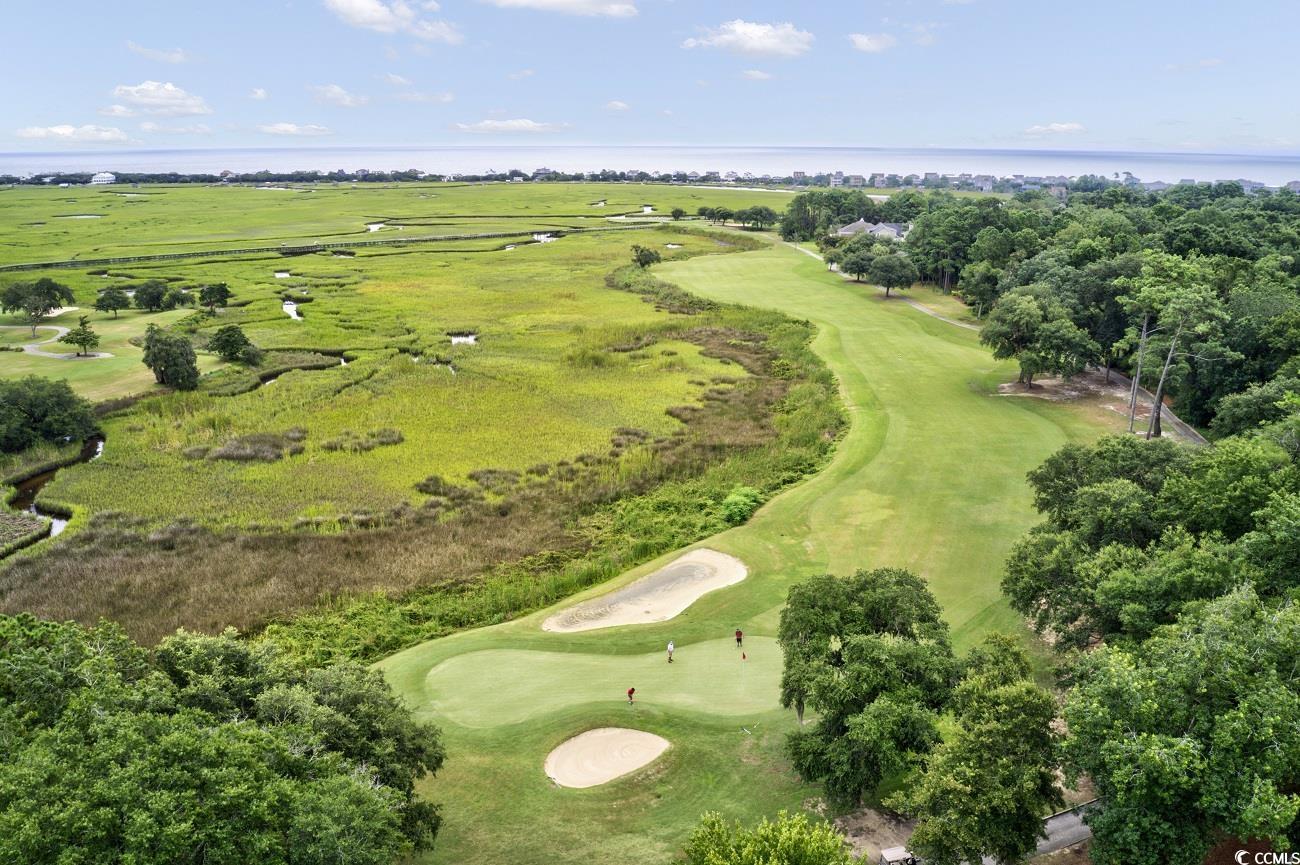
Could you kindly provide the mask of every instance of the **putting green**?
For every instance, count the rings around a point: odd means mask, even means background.
[[[774,638],[749,639],[742,653],[732,640],[723,639],[697,643],[676,652],[673,664],[667,663],[665,651],[639,655],[605,655],[501,649],[477,651],[451,658],[431,669],[425,680],[425,699],[434,715],[467,727],[484,728],[514,724],[577,705],[592,703],[626,703],[626,688],[636,687],[636,704],[661,708],[684,708],[722,716],[750,715],[776,709],[782,657]],[[510,684],[502,688],[503,676]]]
[[[419,713],[444,725],[449,749],[446,769],[423,789],[444,807],[445,823],[430,861],[452,863],[671,862],[704,809],[747,821],[802,807],[819,792],[794,778],[782,752],[783,735],[794,727],[793,713],[778,710],[779,657],[772,639],[789,586],[813,574],[885,566],[907,567],[924,576],[942,605],[959,651],[993,630],[1025,635],[1024,625],[999,597],[1001,567],[1011,543],[1036,520],[1024,474],[1068,440],[1089,440],[1104,431],[1095,418],[1066,404],[997,397],[996,384],[1015,378],[1015,365],[993,360],[974,332],[935,319],[866,285],[848,283],[794,248],[779,246],[757,252],[699,257],[654,268],[657,275],[703,297],[776,309],[818,325],[814,348],[838,378],[852,425],[822,472],[769,502],[747,523],[700,544],[737,557],[750,569],[745,581],[706,594],[671,621],[564,634],[544,631],[541,623],[559,608],[420,645],[382,661],[378,666]],[[593,726],[627,726],[630,710],[638,727],[672,742],[651,779],[624,780],[582,791],[556,791],[541,767],[551,748]],[[608,593],[678,558],[680,550],[564,602],[561,607]],[[723,635],[743,627],[751,660],[740,680],[731,671],[735,648]],[[681,661],[668,668],[661,650],[673,638]],[[628,685],[644,700],[633,707],[618,704]]]

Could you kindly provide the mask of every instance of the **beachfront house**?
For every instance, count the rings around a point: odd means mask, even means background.
[[[93,175],[90,182],[91,185],[104,185],[116,183],[116,178],[114,174],[109,172],[100,172]]]

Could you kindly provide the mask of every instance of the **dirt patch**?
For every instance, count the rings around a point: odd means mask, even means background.
[[[615,591],[576,605],[549,617],[543,624],[543,630],[559,632],[576,632],[623,625],[661,622],[675,617],[706,593],[740,582],[749,574],[744,563],[732,556],[709,549],[697,549],[686,553],[667,565]]]
[[[582,733],[568,740],[550,752],[545,761],[545,772],[557,785],[573,788],[587,788],[607,783],[651,763],[670,747],[670,742],[662,737],[646,732],[623,728],[599,728]]]
[[[997,394],[1008,397],[1029,397],[1055,402],[1069,402],[1080,406],[1096,416],[1113,423],[1115,415],[1125,419],[1128,415],[1130,391],[1128,383],[1116,374],[1107,383],[1104,371],[1093,369],[1066,380],[1056,377],[1037,378],[1029,388],[1015,381],[999,385]],[[1136,414],[1136,429],[1144,432],[1149,424],[1151,413],[1151,397],[1139,396]],[[1166,405],[1162,424],[1165,435],[1183,440],[1187,439],[1172,421],[1171,412]]]
[[[878,863],[882,849],[906,845],[915,827],[915,823],[871,808],[865,809],[834,819],[834,827],[845,836],[855,855],[863,857],[863,862]]]

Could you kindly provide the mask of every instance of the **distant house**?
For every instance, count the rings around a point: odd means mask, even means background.
[[[829,185],[832,187],[842,187],[844,183],[844,175],[842,171],[836,171],[832,176],[831,174]]]
[[[90,184],[93,185],[104,185],[116,183],[116,178],[113,173],[105,172],[101,172],[93,175]]]
[[[846,176],[846,185],[850,187],[859,188],[866,186],[866,178],[862,175],[855,174]]]
[[[805,184],[807,181],[807,176],[805,171],[794,171],[792,176],[795,183],[798,184]]]
[[[911,224],[893,223],[869,223],[862,218],[837,230],[835,234],[841,237],[850,237],[865,233],[869,234],[879,239],[898,240],[903,239],[911,228]]]

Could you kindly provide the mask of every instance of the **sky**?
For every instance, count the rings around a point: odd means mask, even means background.
[[[5,70],[0,76],[0,151],[348,145],[639,144],[1021,148],[1300,154],[1299,3],[1294,0],[863,0],[745,0],[226,0],[4,0]]]

